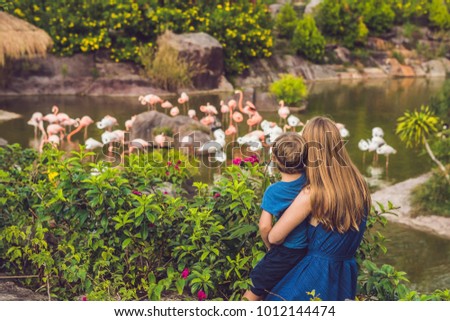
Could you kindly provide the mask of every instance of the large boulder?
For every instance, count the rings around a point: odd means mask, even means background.
[[[203,32],[195,33],[175,34],[171,32],[167,32],[159,38],[158,42],[160,46],[166,44],[178,51],[180,57],[191,63],[195,66],[199,66],[199,73],[192,78],[193,84],[197,89],[213,89],[218,88],[224,71],[224,58],[222,46],[217,39]]]
[[[134,121],[130,136],[130,140],[138,138],[144,139],[146,141],[151,142],[155,141],[153,136],[155,128],[170,128],[174,136],[172,147],[178,148],[184,146],[181,142],[185,137],[189,136],[190,138],[191,145],[198,148],[211,139],[210,129],[201,124],[199,121],[194,120],[187,116],[181,115],[174,117],[155,111],[150,111],[139,114]]]

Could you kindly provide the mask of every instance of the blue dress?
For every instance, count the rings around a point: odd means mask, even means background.
[[[290,301],[306,301],[313,298],[306,293],[315,290],[315,296],[324,301],[338,301],[355,298],[358,272],[357,265],[354,256],[361,242],[366,226],[366,219],[364,218],[361,223],[358,232],[352,229],[345,233],[341,234],[334,231],[326,231],[321,224],[316,226],[308,225],[308,254],[271,290],[272,294],[267,295],[266,300],[275,301],[285,300]]]

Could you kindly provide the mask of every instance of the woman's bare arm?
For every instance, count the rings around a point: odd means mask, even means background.
[[[309,188],[304,188],[289,207],[283,214],[271,230],[269,234],[268,239],[271,244],[282,244],[284,240],[294,228],[304,221],[307,217],[311,211],[311,207],[310,198]]]

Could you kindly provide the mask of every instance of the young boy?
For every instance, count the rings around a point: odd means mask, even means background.
[[[262,212],[259,223],[259,230],[264,243],[268,249],[268,251],[261,261],[257,264],[250,274],[253,286],[244,294],[244,298],[251,301],[262,300],[269,292],[290,270],[294,266],[306,255],[307,241],[307,222],[305,221],[298,226],[288,235],[283,244],[278,246],[270,244],[268,240],[269,233],[272,228],[272,220],[274,216],[278,220],[282,214],[290,205],[306,184],[307,180],[304,171],[304,164],[306,161],[306,151],[305,140],[298,133],[286,133],[279,136],[275,141],[272,147],[272,159],[281,173],[281,181],[275,183],[268,187],[264,194],[261,206]]]

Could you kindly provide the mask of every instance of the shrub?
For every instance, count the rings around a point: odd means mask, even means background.
[[[151,79],[158,87],[171,91],[175,91],[179,88],[187,88],[192,86],[192,79],[201,69],[201,68],[179,57],[178,51],[168,45],[162,38],[156,51],[151,47],[147,46],[142,46],[140,50],[140,55],[141,63],[144,67],[145,75]]]
[[[299,103],[306,98],[308,93],[307,88],[302,77],[298,77],[288,74],[283,74],[280,79],[272,83],[270,87],[270,92],[275,95],[277,99],[282,100],[289,105]]]
[[[352,48],[359,44],[365,44],[368,33],[368,30],[363,18],[355,7],[351,6],[352,2],[348,0],[324,0],[320,6],[317,16],[317,23],[323,34],[342,42],[347,47]]]
[[[450,217],[450,184],[442,173],[438,172],[434,172],[430,179],[423,184],[415,188],[412,193],[413,204],[415,207],[414,213],[417,215],[436,215]]]
[[[298,19],[296,12],[291,4],[287,3],[281,9],[275,20],[275,27],[278,32],[279,36],[283,38],[292,39],[295,30],[297,25]]]
[[[429,6],[429,19],[432,25],[438,28],[443,29],[450,29],[450,19],[449,6],[442,0],[432,0]]]
[[[292,43],[294,47],[298,53],[304,56],[308,59],[317,62],[321,62],[323,59],[325,51],[325,39],[317,28],[314,19],[310,15],[306,15],[304,18],[299,21],[295,30],[293,38]]]
[[[367,0],[365,1],[356,1],[354,5],[355,8],[363,18],[365,23],[370,31],[376,34],[380,34],[384,32],[388,31],[392,28],[395,17],[395,13],[392,8],[390,3],[384,0]]]

